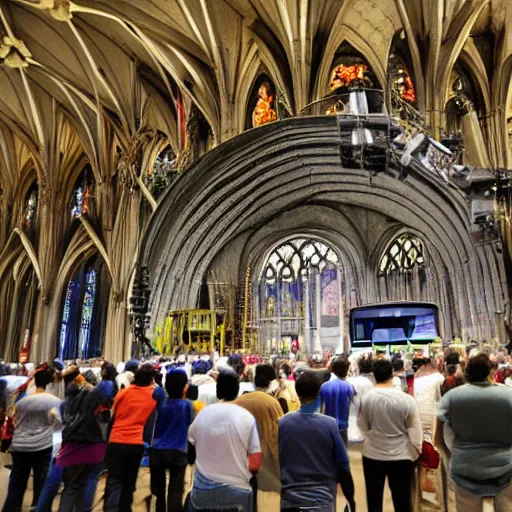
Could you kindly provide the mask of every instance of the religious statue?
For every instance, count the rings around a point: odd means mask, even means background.
[[[275,299],[273,296],[269,296],[267,300],[265,306],[265,316],[268,317],[273,317],[275,312]]]
[[[274,108],[274,95],[271,91],[271,86],[267,81],[261,84],[258,90],[258,99],[255,107],[253,111],[253,127],[260,126],[269,122],[277,121],[277,116]]]

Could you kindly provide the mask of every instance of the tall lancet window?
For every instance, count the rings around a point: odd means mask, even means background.
[[[71,200],[71,214],[73,218],[88,214],[92,206],[92,200],[94,188],[94,180],[91,169],[88,165],[81,174],[75,185]]]
[[[83,302],[82,306],[79,341],[80,353],[84,355],[90,354],[89,345],[90,347],[91,325],[93,314],[96,291],[96,272],[94,269],[90,269],[85,276],[85,286]]]
[[[37,184],[33,184],[30,188],[26,196],[24,205],[23,216],[22,223],[23,221],[23,227],[25,231],[30,231],[34,227],[36,220],[37,216],[38,196],[38,188]]]
[[[249,98],[247,114],[246,128],[251,128],[261,126],[268,123],[273,122],[279,119],[278,105],[276,89],[272,81],[268,75],[262,73],[254,83]]]
[[[65,360],[79,359],[87,359],[95,356],[96,351],[99,347],[99,329],[96,328],[99,320],[96,306],[98,291],[98,274],[97,265],[86,264],[81,266],[74,276],[69,281],[64,301],[60,332],[59,357]]]

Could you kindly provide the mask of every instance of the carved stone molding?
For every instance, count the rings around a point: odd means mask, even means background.
[[[8,67],[18,69],[23,68],[27,68],[29,64],[26,58],[31,58],[32,54],[28,49],[23,41],[7,34],[2,34],[0,45],[0,63],[4,64]]]
[[[70,0],[22,0],[22,4],[23,3],[27,4],[39,9],[48,11],[49,14],[55,19],[59,21],[69,21],[72,17],[71,8],[71,4]]]

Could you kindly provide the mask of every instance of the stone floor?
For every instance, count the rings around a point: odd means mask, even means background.
[[[355,485],[356,493],[356,502],[359,512],[365,512],[367,509],[366,504],[364,479],[361,458],[360,447],[354,446],[349,449],[351,463],[351,467]],[[149,470],[146,468],[140,468],[137,490],[134,497],[134,505],[133,510],[143,512],[147,511],[146,498],[150,495],[149,484]],[[279,499],[277,494],[273,495],[269,493],[260,493],[259,500],[259,512],[279,512]],[[4,501],[6,496],[9,474],[9,470],[4,468],[4,464],[10,463],[10,456],[5,454],[0,454],[0,506]],[[98,485],[96,505],[94,511],[102,511],[102,497],[105,484],[105,478],[103,477]],[[390,493],[386,487],[384,502],[384,512],[392,512],[393,508]],[[32,483],[30,480],[28,489],[25,495],[24,510],[28,511],[31,503],[31,497]],[[338,498],[338,505],[336,509],[343,512],[345,501],[341,494]],[[186,487],[187,491],[191,484],[191,471],[187,472]],[[429,512],[436,509],[424,504],[421,508],[422,512]],[[58,511],[58,498],[54,506],[54,510]],[[152,505],[149,510],[154,510],[154,500],[152,500]],[[450,511],[455,509],[450,505]]]

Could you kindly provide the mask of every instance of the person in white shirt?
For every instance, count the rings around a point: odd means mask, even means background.
[[[132,359],[127,362],[124,367],[120,372],[119,364],[117,370],[118,374],[115,379],[117,386],[119,390],[130,387],[129,386],[133,383],[134,379],[135,372],[138,368],[140,364],[139,360]]]
[[[255,418],[245,409],[232,403],[238,396],[239,388],[238,376],[232,370],[222,370],[217,378],[217,398],[222,402],[204,408],[197,416],[189,430],[189,443],[195,447],[196,455],[196,469],[193,487],[189,497],[189,510],[220,507],[238,507],[245,512],[253,512],[253,490],[250,481],[260,468],[262,461],[262,452]]]
[[[419,358],[413,360],[413,367],[416,367],[415,377],[414,375],[413,394],[419,408],[422,425],[424,440],[431,443],[433,430],[436,420],[436,413],[437,405],[441,397],[441,385],[445,379],[443,375],[435,369],[428,358]]]
[[[359,413],[362,400],[366,393],[373,389],[374,385],[374,381],[372,372],[373,366],[373,362],[372,358],[366,357],[361,357],[358,362],[359,375],[347,378],[347,380],[354,388],[355,394],[350,404],[349,410],[348,427],[348,441],[351,443],[362,443],[365,437],[359,426]],[[371,380],[369,377],[371,374]]]
[[[422,445],[422,432],[420,415],[417,403],[414,398],[393,387],[393,367],[390,361],[382,359],[374,363],[373,370],[376,386],[363,397],[360,414],[360,427],[367,434],[363,446],[363,468],[365,477],[368,512],[381,512],[386,477],[391,491],[395,512],[412,512],[412,487],[414,471],[414,461],[420,456]]]

